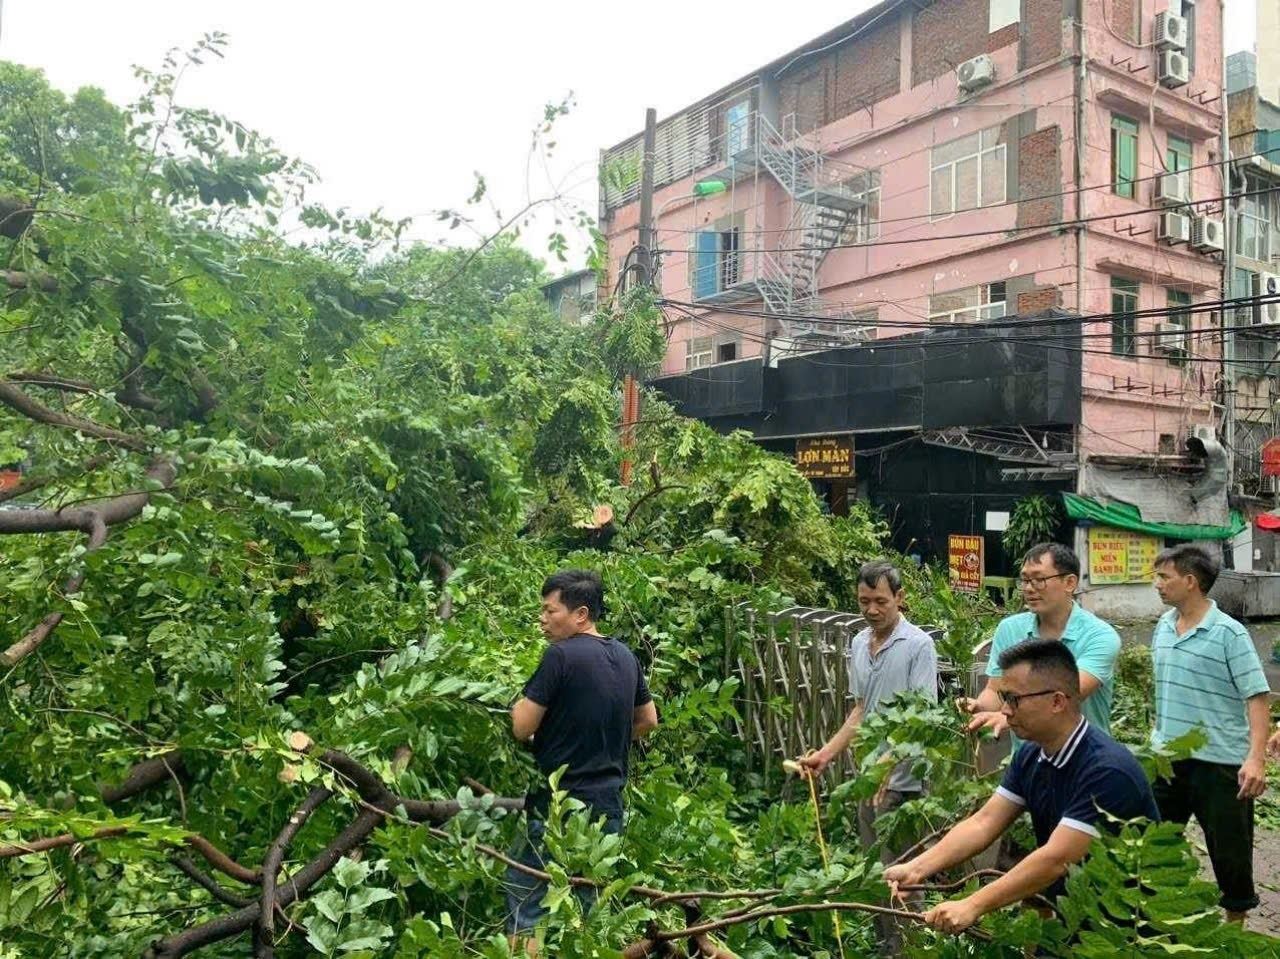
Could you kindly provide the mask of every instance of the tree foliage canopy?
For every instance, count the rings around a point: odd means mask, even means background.
[[[640,652],[663,710],[664,731],[635,768],[631,824],[622,843],[557,801],[548,837],[555,858],[551,937],[564,955],[616,956],[652,922],[680,927],[681,909],[627,889],[776,888],[774,903],[886,901],[878,863],[858,848],[834,796],[836,856],[823,868],[801,794],[777,803],[743,767],[734,729],[736,682],[725,673],[725,606],[852,605],[853,570],[881,548],[884,529],[872,516],[827,517],[796,470],[740,435],[720,437],[650,399],[633,457],[642,477],[632,489],[618,486],[617,378],[650,369],[663,344],[653,303],[625,300],[588,327],[565,327],[541,300],[542,265],[503,236],[472,250],[397,247],[403,223],[321,209],[306,198],[313,171],[230,118],[179,104],[179,76],[224,47],[217,34],[139,76],[142,95],[124,111],[89,89],[66,98],[34,71],[0,63],[0,249],[7,260],[0,318],[0,466],[22,466],[19,486],[0,493],[0,666],[0,957],[242,955],[503,956],[499,849],[515,836],[514,804],[475,794],[468,782],[517,798],[532,781],[533,765],[507,736],[505,708],[541,653],[534,620],[541,578],[564,564],[599,568],[609,586],[609,630]],[[761,917],[719,932],[740,956],[832,955],[830,912]],[[979,637],[983,614],[926,572],[911,583],[921,615],[948,628],[956,658]],[[887,723],[932,730],[917,755],[940,770],[964,757],[967,744],[918,703]],[[935,824],[981,784],[939,771],[940,792],[915,815]],[[937,955],[1004,955],[1003,947],[920,936],[920,947]],[[1072,880],[1105,898],[1134,852]],[[1050,932],[1027,916],[992,920],[1013,948]],[[1162,833],[1144,841],[1176,880],[1187,852]],[[602,884],[600,904],[585,916],[566,883],[574,874]],[[611,503],[618,518],[607,537],[581,523],[595,503]],[[1176,933],[1164,905],[1151,941]],[[1097,943],[1125,936],[1093,917]],[[846,922],[850,943],[868,942],[868,925]],[[294,838],[280,834],[295,813],[305,818]]]

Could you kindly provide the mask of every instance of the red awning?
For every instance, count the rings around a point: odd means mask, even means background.
[[[1257,516],[1255,520],[1256,526],[1261,529],[1271,531],[1280,531],[1280,516],[1273,513],[1264,513]]]

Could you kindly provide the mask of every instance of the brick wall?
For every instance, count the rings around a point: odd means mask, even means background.
[[[940,0],[916,11],[913,16],[912,49],[912,85],[918,85],[951,72],[963,62],[988,51],[989,0]]]
[[[1020,53],[1020,69],[1026,69],[1062,55],[1063,17],[1063,0],[1022,0],[1022,31]],[[1137,0],[1119,0],[1119,2],[1137,2]]]
[[[994,52],[1010,44],[1018,41],[1020,36],[1020,23],[1014,22],[988,35],[987,46],[988,52]]]
[[[1061,129],[1055,125],[1029,134],[1020,138],[1017,161],[1018,197],[1028,198],[1018,203],[1017,222],[1018,227],[1033,227],[1061,220],[1063,207],[1062,196],[1047,196],[1051,194],[1060,194],[1063,188],[1060,152],[1061,142]]]
[[[793,111],[805,119],[831,122],[896,94],[900,86],[900,22],[892,18],[871,31],[841,45],[819,57],[812,58],[778,83],[782,117]]]
[[[900,85],[900,21],[895,17],[870,32],[836,49],[834,80],[831,86],[831,119],[838,119],[897,93]]]
[[[1111,0],[1110,7],[1111,26],[1114,31],[1121,36],[1135,42],[1139,42],[1138,16],[1141,5],[1141,0]]]
[[[1049,286],[1028,291],[1018,294],[1016,304],[1016,312],[1021,315],[1058,307],[1061,305],[1061,290],[1055,286]]]

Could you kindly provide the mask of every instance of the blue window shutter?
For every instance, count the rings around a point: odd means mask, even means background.
[[[719,236],[716,231],[699,231],[696,236],[695,259],[693,275],[693,291],[695,300],[711,296],[718,292],[718,283],[719,275],[718,264]]]

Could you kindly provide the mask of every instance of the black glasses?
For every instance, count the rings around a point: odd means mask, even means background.
[[[1061,691],[1054,689],[1049,689],[1030,693],[1016,694],[1003,691],[997,691],[1002,704],[1008,705],[1011,711],[1016,711],[1023,700],[1053,694]]]
[[[1020,588],[1024,590],[1033,587],[1037,590],[1042,590],[1047,583],[1051,580],[1064,577],[1073,574],[1054,574],[1049,576],[1027,577],[1020,577],[1018,581]]]

